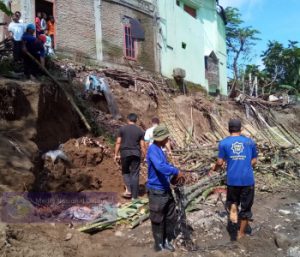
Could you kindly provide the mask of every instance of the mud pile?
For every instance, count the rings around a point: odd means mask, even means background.
[[[0,127],[0,188],[1,192],[10,191],[38,191],[42,190],[51,191],[77,191],[102,189],[119,191],[123,190],[121,180],[121,174],[118,166],[113,164],[113,160],[110,156],[110,151],[103,138],[99,138],[95,141],[89,142],[90,138],[78,138],[86,133],[79,118],[70,105],[63,92],[48,81],[41,83],[31,81],[23,82],[12,80],[0,79],[0,104],[1,108]],[[69,161],[43,159],[42,156],[50,150],[55,150],[64,143],[63,150],[67,156]],[[109,182],[103,187],[101,182],[110,180],[112,175],[116,180],[114,184]]]
[[[104,140],[100,138],[95,139],[91,138],[83,137],[81,138],[68,140],[65,144],[60,145],[61,153],[64,157],[57,156],[58,150],[49,152],[44,154],[40,165],[43,167],[38,167],[36,174],[36,182],[33,189],[39,191],[72,192],[78,192],[86,190],[97,190],[101,188],[102,182],[97,171],[101,172],[104,159],[107,159],[111,157],[111,149],[104,145]]]

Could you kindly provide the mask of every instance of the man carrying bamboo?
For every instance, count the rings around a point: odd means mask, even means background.
[[[175,249],[171,243],[171,240],[174,239],[175,234],[174,230],[176,222],[176,205],[171,191],[170,184],[171,178],[173,183],[177,183],[177,181],[183,178],[178,169],[168,163],[166,156],[162,149],[168,143],[169,132],[166,126],[160,125],[153,130],[153,143],[149,148],[147,153],[148,173],[148,178],[147,185],[149,201],[150,217],[153,235],[155,243],[154,246],[155,251],[163,251],[161,250],[175,251]]]
[[[253,204],[254,196],[254,188],[255,182],[254,177],[253,166],[256,165],[258,156],[255,142],[249,138],[241,135],[241,121],[236,119],[231,119],[229,122],[229,128],[230,136],[222,140],[219,144],[219,151],[217,163],[213,168],[213,170],[217,170],[223,166],[226,161],[227,167],[227,206],[229,209],[229,219],[232,223],[237,224],[239,223],[240,227],[237,236],[238,239],[242,238],[245,234],[249,219],[251,219],[252,215],[251,209]],[[239,207],[240,207],[240,211],[238,212]]]

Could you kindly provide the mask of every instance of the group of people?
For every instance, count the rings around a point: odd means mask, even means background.
[[[45,63],[45,56],[49,55],[54,54],[53,48],[54,32],[55,29],[54,24],[54,20],[51,16],[48,22],[46,27],[45,24],[45,20],[41,21],[40,19],[39,30],[37,30],[37,18],[35,24],[27,24],[22,21],[21,17],[21,13],[18,11],[13,14],[11,22],[8,27],[8,30],[13,41],[13,56],[15,62],[24,62],[24,73],[27,78],[30,78],[31,75],[35,76],[39,73],[39,69],[37,64],[32,59],[28,54],[28,53],[36,59],[43,67]],[[42,23],[45,29],[46,30],[40,30]]]
[[[45,43],[45,45],[49,50],[54,49],[54,45],[55,25],[55,20],[53,16],[49,16],[49,18],[46,13],[44,13],[38,12],[36,18],[35,17],[36,34],[37,36],[44,35],[48,38],[47,39]]]
[[[177,218],[176,204],[172,194],[171,185],[176,185],[180,181],[184,181],[184,173],[168,162],[168,154],[172,154],[169,142],[170,133],[167,127],[159,124],[159,118],[152,118],[152,127],[145,132],[136,125],[138,117],[135,113],[130,113],[127,118],[128,124],[121,128],[117,137],[115,149],[115,160],[121,162],[122,172],[125,188],[123,196],[134,200],[138,198],[139,192],[139,180],[140,164],[143,160],[147,160],[148,168],[147,191],[149,199],[150,218],[151,222],[154,241],[154,247],[155,251],[176,251],[171,241],[176,238],[175,231],[175,226]],[[250,138],[243,136],[241,133],[242,128],[241,121],[237,119],[231,119],[228,124],[228,128],[230,136],[220,141],[218,158],[216,164],[211,168],[211,172],[217,171],[226,165],[227,173],[227,208],[229,212],[229,220],[228,224],[235,227],[236,236],[231,238],[235,240],[244,237],[248,226],[249,221],[252,217],[252,213],[251,209],[254,201],[254,188],[255,182],[253,168],[257,162],[257,151],[255,142]]]

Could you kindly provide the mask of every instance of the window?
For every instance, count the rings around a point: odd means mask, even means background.
[[[129,59],[136,60],[136,55],[137,49],[136,40],[132,37],[132,33],[130,24],[126,24],[125,26],[124,24],[124,53],[125,57]]]
[[[184,5],[184,11],[191,15],[192,17],[196,18],[197,16],[197,10],[187,5]]]
[[[206,56],[204,58],[205,66],[205,70],[208,71],[208,58],[210,57]]]

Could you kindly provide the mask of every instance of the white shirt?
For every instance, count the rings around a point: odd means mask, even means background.
[[[13,39],[16,41],[21,41],[22,39],[22,37],[25,31],[25,26],[27,26],[23,23],[19,23],[11,22],[8,27],[8,31],[12,33],[13,35]]]
[[[159,125],[155,125],[151,127],[152,128],[147,129],[145,133],[144,140],[150,144],[150,145],[152,144],[154,140],[153,139],[153,133],[154,129]]]

